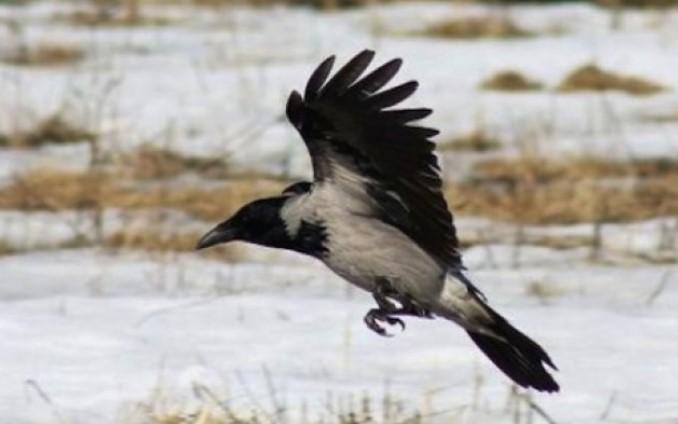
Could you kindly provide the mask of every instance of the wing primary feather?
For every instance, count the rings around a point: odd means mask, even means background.
[[[414,121],[420,120],[429,116],[432,112],[432,110],[427,108],[419,108],[415,109],[411,109],[391,110],[382,112],[380,116],[383,119],[396,124],[405,124]]]
[[[365,93],[370,94],[375,92],[388,83],[398,71],[402,64],[402,59],[397,58],[390,61],[379,67],[350,87],[349,92],[353,95],[360,95]]]
[[[313,72],[306,85],[304,93],[304,100],[308,102],[314,100],[330,73],[336,57],[333,55],[323,61]]]
[[[388,223],[403,231],[445,268],[462,267],[455,227],[443,193],[438,159],[434,152],[435,144],[430,140],[438,131],[415,123],[433,113],[427,108],[396,109],[397,104],[412,95],[418,86],[415,80],[384,90],[402,66],[402,59],[394,59],[372,70],[366,71],[374,59],[372,50],[364,50],[352,58],[331,76],[335,56],[326,59],[313,71],[302,94],[293,92],[288,100],[287,115],[290,121],[299,131],[311,157],[315,182],[330,181],[342,190],[353,193],[355,180],[360,181],[368,192],[370,206],[376,206]],[[292,194],[306,186],[295,186],[286,191]],[[352,176],[345,178],[333,178],[340,174]]]
[[[286,114],[289,120],[298,130],[302,130],[303,116],[304,112],[303,108],[304,106],[304,102],[300,94],[295,90],[290,95],[287,102],[286,109]]]
[[[418,83],[415,81],[410,81],[379,93],[369,98],[366,102],[367,108],[371,110],[380,110],[397,104],[404,100],[414,93],[418,87]]]
[[[355,56],[338,71],[335,74],[322,90],[323,95],[329,95],[334,94],[341,95],[351,84],[355,82],[370,64],[375,54],[374,51],[368,50],[363,50],[362,52]]]
[[[409,135],[424,138],[429,138],[437,135],[441,132],[439,130],[427,127],[411,126],[405,126],[402,131]]]

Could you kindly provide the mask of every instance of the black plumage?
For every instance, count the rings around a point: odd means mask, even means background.
[[[336,166],[356,167],[355,172],[371,177],[370,190],[373,200],[389,220],[446,267],[459,265],[458,241],[450,212],[443,196],[438,161],[433,152],[435,146],[429,138],[439,134],[437,130],[410,124],[430,114],[430,109],[383,110],[398,103],[413,94],[418,85],[414,80],[375,94],[382,87],[393,77],[402,64],[401,60],[393,60],[356,82],[375,54],[367,50],[356,56],[343,67],[324,85],[334,62],[334,57],[324,60],[313,73],[306,86],[304,99],[296,91],[290,95],[287,106],[287,117],[299,131],[309,151],[313,164],[315,181],[321,181],[330,177]],[[330,159],[334,154],[346,157],[346,164],[338,165]],[[396,201],[402,206],[391,216]],[[411,222],[406,224],[401,218],[404,212]]]

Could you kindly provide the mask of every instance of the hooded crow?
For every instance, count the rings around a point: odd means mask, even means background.
[[[495,365],[520,386],[548,392],[558,391],[559,387],[544,365],[557,369],[544,349],[491,309],[483,295],[464,274],[453,220],[443,196],[439,165],[431,139],[438,130],[411,124],[432,114],[427,108],[391,109],[416,91],[418,83],[413,80],[382,91],[401,67],[402,59],[393,59],[363,76],[374,56],[374,51],[365,50],[354,57],[329,78],[335,58],[330,56],[316,68],[307,83],[303,95],[294,90],[289,97],[286,109],[287,118],[300,134],[310,154],[313,168],[313,182],[298,182],[288,187],[279,195],[251,202],[203,236],[197,245],[199,249],[236,240],[299,252],[317,258],[345,280],[371,293],[377,305],[364,316],[365,325],[380,335],[388,335],[385,328],[390,325],[404,326],[401,315],[425,318],[442,317],[460,325]]]

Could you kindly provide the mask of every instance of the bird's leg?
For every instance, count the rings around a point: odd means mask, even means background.
[[[364,321],[369,328],[378,334],[384,336],[390,336],[379,322],[384,323],[392,326],[399,325],[403,331],[406,327],[403,320],[395,317],[396,315],[405,316],[413,316],[431,318],[430,312],[415,303],[410,296],[399,294],[385,278],[380,278],[376,280],[375,289],[373,296],[379,308],[370,309],[364,318]],[[392,299],[400,303],[400,307],[391,300]]]
[[[407,295],[403,295],[395,298],[401,304],[401,308],[394,313],[400,315],[405,315],[416,316],[416,317],[432,319],[434,317],[429,310],[419,305],[413,300],[411,296]]]
[[[385,323],[391,326],[398,325],[404,330],[405,326],[404,322],[398,318],[392,317],[392,311],[396,311],[398,307],[380,292],[376,291],[373,296],[379,308],[370,309],[363,319],[368,328],[380,335],[385,336],[390,336],[379,322]]]

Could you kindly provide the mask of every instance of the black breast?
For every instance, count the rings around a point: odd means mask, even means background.
[[[327,231],[325,226],[321,223],[312,223],[302,220],[299,228],[293,240],[294,250],[319,258],[327,254],[328,253],[327,242]]]

